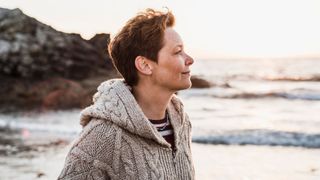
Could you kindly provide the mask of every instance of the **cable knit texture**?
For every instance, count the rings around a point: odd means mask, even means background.
[[[81,112],[81,123],[83,129],[79,137],[74,141],[73,145],[66,158],[64,167],[58,179],[72,179],[76,180],[89,179],[105,179],[122,180],[131,179],[154,180],[185,180],[194,179],[194,170],[191,153],[191,125],[187,115],[185,114],[181,101],[174,95],[171,100],[167,109],[170,117],[174,132],[175,144],[174,151],[170,144],[164,139],[146,117],[130,91],[130,87],[126,85],[122,79],[114,79],[102,83],[98,88],[98,92],[93,97],[94,104],[88,107]]]

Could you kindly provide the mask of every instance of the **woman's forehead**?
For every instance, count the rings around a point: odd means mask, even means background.
[[[167,28],[164,32],[164,40],[165,46],[169,46],[173,48],[177,46],[182,46],[183,44],[182,40],[179,34],[172,28]]]

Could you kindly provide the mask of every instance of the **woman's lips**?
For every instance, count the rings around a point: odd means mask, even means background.
[[[190,71],[185,71],[187,72],[182,72],[182,74],[186,75],[190,75]]]

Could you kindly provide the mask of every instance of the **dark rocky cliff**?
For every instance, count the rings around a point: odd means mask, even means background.
[[[11,110],[45,109],[76,108],[80,108],[91,103],[91,97],[94,92],[97,85],[102,81],[117,76],[107,52],[107,45],[110,40],[109,34],[98,34],[90,40],[85,40],[78,34],[69,34],[58,31],[49,26],[42,23],[33,18],[26,15],[19,9],[12,10],[0,8],[0,108],[5,111]]]

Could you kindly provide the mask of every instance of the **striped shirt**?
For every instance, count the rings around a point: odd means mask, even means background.
[[[172,148],[174,147],[174,137],[173,128],[170,122],[170,119],[167,119],[167,114],[166,117],[163,119],[159,120],[155,120],[149,119],[150,122],[156,127],[158,131],[167,142],[171,144]]]

